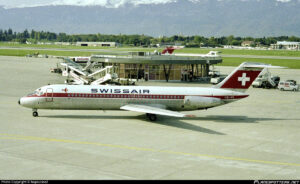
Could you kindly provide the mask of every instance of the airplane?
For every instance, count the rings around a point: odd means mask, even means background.
[[[184,46],[169,46],[171,47],[166,47],[162,52],[161,54],[164,55],[171,55],[174,51],[175,50],[184,48]]]
[[[194,54],[180,53],[176,53],[173,55],[178,56],[185,56],[200,57],[213,56],[217,57],[221,55],[218,55],[222,52],[218,51],[210,51],[209,53],[205,54]]]
[[[169,55],[180,56],[199,57],[203,57],[212,56],[219,57],[221,52],[219,51],[210,51],[209,53],[205,54],[196,54],[180,53],[172,53],[176,50],[184,48],[184,46],[169,46],[171,47],[166,47],[161,53],[161,55]]]
[[[162,52],[161,54],[164,54],[162,55],[167,54],[172,54],[174,51],[175,50],[177,49],[173,47],[166,47]]]
[[[37,109],[55,109],[78,110],[124,110],[145,113],[150,121],[156,121],[158,115],[177,117],[194,117],[177,111],[187,111],[207,109],[231,103],[249,96],[245,92],[261,72],[265,68],[283,68],[281,67],[268,65],[261,63],[254,63],[244,62],[239,66],[220,83],[211,87],[173,87],[151,86],[119,86],[97,85],[67,85],[61,84],[44,86],[39,88],[32,93],[19,99],[18,103],[22,106],[33,109],[33,116],[38,117]]]

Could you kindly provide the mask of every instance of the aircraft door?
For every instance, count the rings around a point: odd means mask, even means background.
[[[47,88],[46,91],[46,102],[53,102],[53,89],[51,88]]]
[[[218,96],[218,94],[215,94],[213,90],[211,88],[209,91],[209,94],[211,97]]]
[[[145,72],[145,76],[144,77],[145,81],[148,81],[149,79],[149,72]]]

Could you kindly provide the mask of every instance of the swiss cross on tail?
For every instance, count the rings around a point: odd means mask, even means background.
[[[220,83],[216,86],[214,87],[219,88],[240,91],[245,91],[250,87],[253,82],[265,67],[268,67],[268,65],[261,64],[255,63],[243,63],[238,67]]]
[[[220,87],[222,88],[239,89],[248,89],[252,83],[254,81],[261,71],[261,70],[256,71],[246,70],[238,70],[229,78],[225,81],[225,83]]]
[[[251,78],[247,77],[247,73],[243,73],[242,77],[240,77],[239,76],[238,81],[241,81],[242,82],[242,86],[246,86],[246,82],[250,81],[250,79]]]

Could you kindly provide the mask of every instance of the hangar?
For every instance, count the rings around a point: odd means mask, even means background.
[[[91,56],[91,61],[95,61],[102,64],[102,67],[111,66],[111,65],[116,66],[119,78],[142,79],[146,81],[151,80],[151,81],[160,80],[195,81],[193,80],[203,81],[207,82],[210,78],[209,77],[210,66],[222,62],[222,57],[215,52],[211,51],[209,54],[197,55],[196,56],[192,55],[179,56],[175,55],[164,55],[158,52],[154,53],[148,52],[130,52],[129,55],[95,55]]]
[[[97,47],[95,46],[106,47],[114,47],[118,46],[118,43],[114,42],[76,42],[76,46],[93,46]]]

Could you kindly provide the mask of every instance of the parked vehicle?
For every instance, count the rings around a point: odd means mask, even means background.
[[[227,77],[221,76],[223,77],[219,77],[211,78],[210,83],[215,85],[219,83],[225,79]]]
[[[280,89],[282,91],[287,90],[294,91],[298,91],[299,89],[299,85],[297,85],[297,82],[293,80],[288,80],[283,82],[279,82],[278,89]]]
[[[210,70],[209,71],[208,75],[213,78],[220,77],[221,75],[220,70],[215,69],[214,66],[215,65],[212,65],[212,69]]]
[[[269,89],[271,88],[275,88],[277,87],[280,80],[280,77],[278,76],[272,76],[270,72],[267,69],[266,73],[259,75],[256,79],[252,84],[252,87],[257,88],[265,88]]]
[[[212,77],[219,77],[220,75],[220,71],[214,70],[210,70],[208,75]]]

